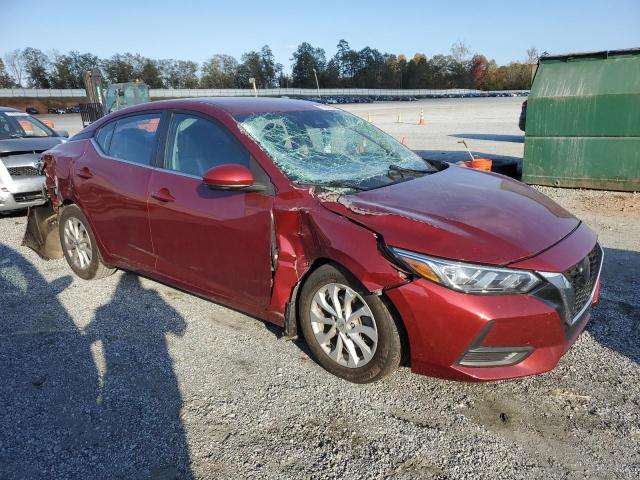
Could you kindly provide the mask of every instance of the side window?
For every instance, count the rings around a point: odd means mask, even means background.
[[[114,129],[108,151],[109,156],[144,165],[150,165],[152,158],[158,126],[160,121],[160,114],[157,113],[131,116],[124,118],[115,122],[115,129]]]
[[[249,153],[231,133],[223,126],[216,122],[192,115],[179,113],[174,115],[168,137],[166,159],[166,168],[172,170],[201,177],[210,168],[224,164],[239,164],[249,167],[250,157]]]
[[[108,153],[109,147],[116,122],[111,122],[99,128],[95,136],[95,140],[101,149],[103,153]]]

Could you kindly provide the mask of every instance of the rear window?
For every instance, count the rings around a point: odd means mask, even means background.
[[[105,152],[107,152],[109,156],[143,165],[151,165],[160,117],[159,113],[149,114],[130,116],[114,122],[115,126],[109,143],[109,131],[105,129],[103,141],[108,148]],[[104,149],[98,138],[95,138],[99,145]]]

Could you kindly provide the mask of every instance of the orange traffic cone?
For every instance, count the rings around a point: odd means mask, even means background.
[[[419,125],[425,125],[424,109],[422,107],[421,110],[419,120]]]
[[[406,146],[407,144],[408,146],[408,142],[406,137],[402,137],[401,143]]]

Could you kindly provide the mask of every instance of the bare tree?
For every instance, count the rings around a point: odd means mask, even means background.
[[[5,54],[4,59],[5,64],[7,69],[9,73],[13,78],[16,84],[21,87],[23,86],[23,79],[25,71],[25,59],[20,49],[16,49]]]
[[[469,46],[463,41],[458,41],[452,45],[450,50],[451,54],[456,61],[460,63],[468,59],[471,53]]]
[[[532,46],[531,48],[527,49],[527,59],[526,63],[531,65],[536,64],[538,63],[539,59],[540,56],[536,47]]]

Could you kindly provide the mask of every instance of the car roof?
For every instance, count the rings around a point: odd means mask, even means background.
[[[123,116],[161,109],[191,109],[205,111],[209,109],[222,111],[233,117],[256,114],[279,112],[310,111],[316,111],[320,109],[338,109],[319,104],[311,101],[264,97],[260,98],[252,97],[197,97],[193,98],[170,99],[147,102],[130,106],[107,115],[92,123],[85,130],[92,131],[113,120]]]
[[[311,101],[291,99],[265,97],[261,98],[241,97],[208,97],[204,99],[193,99],[196,101],[200,100],[222,109],[233,115],[242,115],[250,113],[260,113],[283,112],[313,110],[317,109],[318,104]]]
[[[11,111],[20,111],[17,109],[9,107],[6,107],[0,106],[0,112]]]
[[[310,101],[289,99],[264,97],[260,98],[252,97],[199,97],[195,98],[176,99],[157,101],[136,105],[126,109],[129,113],[137,110],[141,110],[157,108],[188,108],[196,105],[207,106],[222,110],[233,116],[258,113],[285,112],[315,110],[321,105]]]

